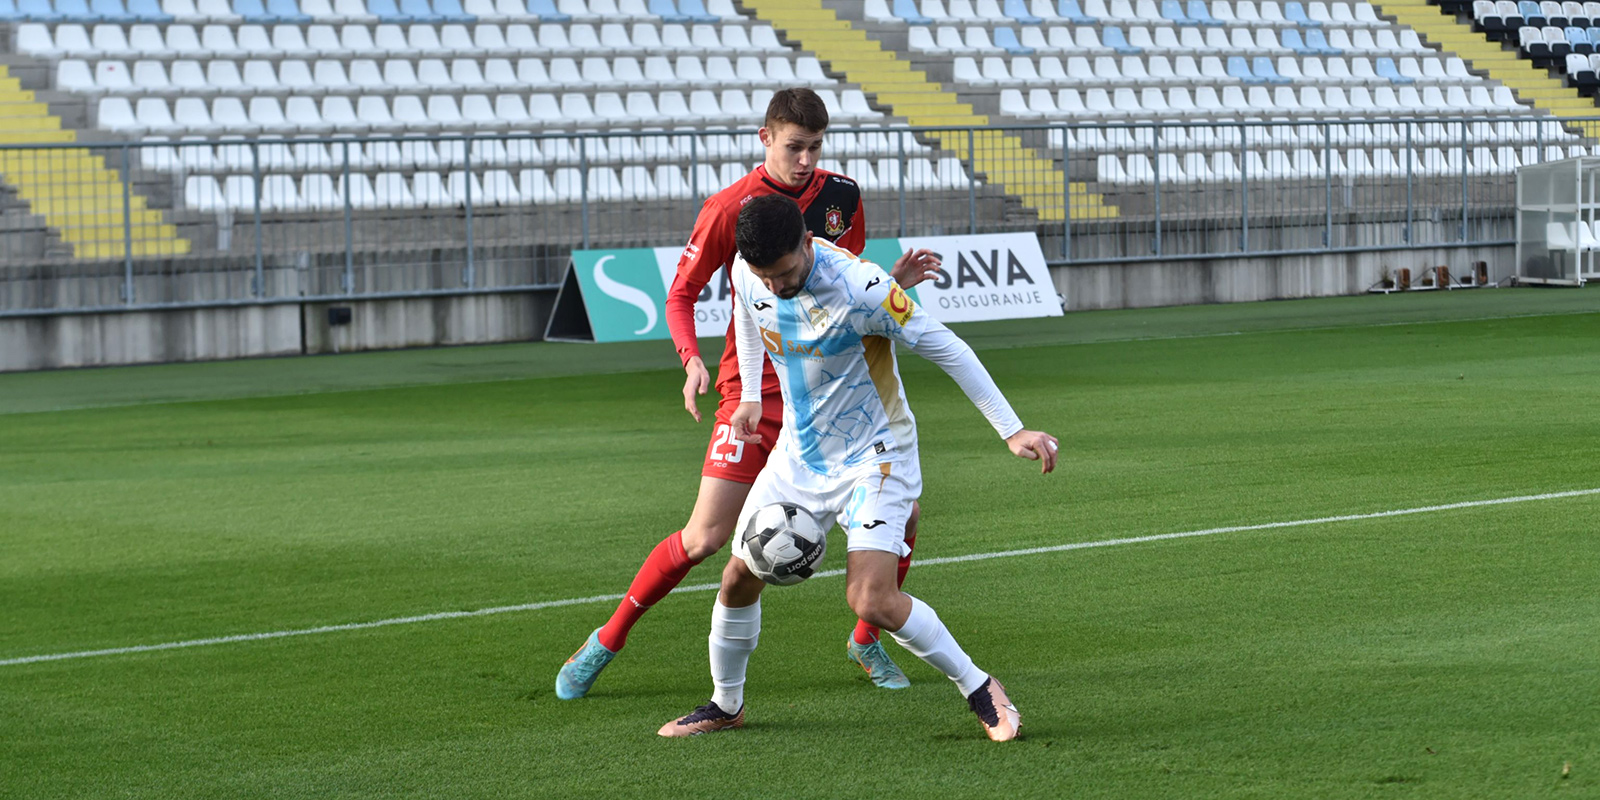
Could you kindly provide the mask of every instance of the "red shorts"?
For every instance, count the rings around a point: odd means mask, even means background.
[[[759,444],[747,444],[732,437],[731,416],[739,404],[738,397],[722,400],[715,415],[713,434],[707,450],[702,475],[752,485],[771,454],[782,425],[783,409],[781,395],[771,394],[763,397],[762,418],[757,429],[763,438]]]

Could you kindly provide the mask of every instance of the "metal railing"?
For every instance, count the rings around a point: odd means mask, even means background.
[[[764,155],[753,130],[152,141],[0,148],[0,316],[140,308],[190,307],[543,289],[557,284],[572,249],[666,246],[684,242],[704,198],[750,170]],[[1585,141],[1550,117],[1025,126],[989,129],[865,128],[831,130],[823,162],[862,183],[869,238],[1033,229],[1054,264],[1106,263],[1500,243],[1513,239],[1514,171],[1517,165],[1588,153]]]

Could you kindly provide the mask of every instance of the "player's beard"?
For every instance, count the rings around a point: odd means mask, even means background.
[[[795,298],[803,289],[815,264],[815,252],[814,248],[807,246],[807,256],[806,267],[803,273],[795,284],[793,288],[784,293],[775,293],[779,299],[787,300]]]

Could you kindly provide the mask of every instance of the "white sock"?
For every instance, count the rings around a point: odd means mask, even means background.
[[[912,609],[905,624],[899,630],[890,632],[891,636],[903,647],[950,678],[965,698],[983,685],[989,676],[974,665],[972,660],[958,644],[932,608],[915,597],[911,597]]]
[[[760,627],[760,602],[744,608],[730,608],[721,604],[720,595],[714,605],[709,639],[710,651],[710,665],[714,686],[714,692],[711,699],[724,711],[731,714],[737,713],[743,705],[743,691],[749,657],[758,644]]]

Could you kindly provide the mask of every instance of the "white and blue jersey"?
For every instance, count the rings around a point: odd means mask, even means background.
[[[930,324],[940,327],[880,267],[821,240],[813,240],[815,262],[798,296],[781,300],[739,259],[731,271],[736,301],[735,325],[740,344],[741,368],[759,375],[762,352],[774,362],[784,399],[784,424],[778,447],[818,474],[835,475],[860,465],[886,462],[916,451],[916,425],[905,398],[891,340],[914,348]],[[745,383],[759,391],[759,379]]]

